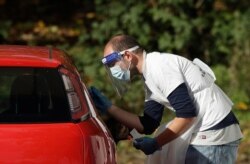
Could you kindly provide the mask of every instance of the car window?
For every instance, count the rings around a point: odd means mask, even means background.
[[[60,74],[57,69],[49,68],[22,68],[2,67],[0,70],[0,122],[53,122],[70,121],[71,117],[67,97],[61,75]]]

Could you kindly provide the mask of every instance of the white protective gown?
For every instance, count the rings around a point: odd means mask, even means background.
[[[185,162],[185,156],[191,137],[192,133],[203,131],[212,127],[224,119],[230,112],[233,104],[231,101],[218,86],[214,83],[215,77],[212,70],[204,63],[197,59],[192,62],[183,57],[171,54],[155,52],[144,55],[143,75],[145,79],[145,101],[154,100],[162,104],[169,109],[174,111],[167,99],[170,93],[180,85],[180,84],[185,83],[188,88],[190,96],[192,97],[196,106],[198,115],[196,120],[192,127],[179,137],[171,142],[163,146],[161,151],[156,151],[154,154],[147,157],[146,163],[151,164],[163,164],[167,163],[172,164],[181,164]],[[160,133],[168,126],[165,124],[159,127],[155,135],[157,136]]]

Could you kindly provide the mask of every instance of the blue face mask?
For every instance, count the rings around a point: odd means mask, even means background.
[[[120,80],[125,81],[130,81],[130,69],[129,71],[130,65],[132,63],[130,63],[128,68],[127,70],[123,70],[119,65],[116,65],[110,68],[110,69],[112,76]]]

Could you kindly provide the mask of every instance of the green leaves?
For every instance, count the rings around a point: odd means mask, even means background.
[[[179,0],[143,1],[111,1],[99,0],[95,2],[95,16],[91,23],[91,33],[82,34],[89,37],[78,36],[82,41],[81,46],[86,47],[82,49],[81,55],[75,55],[77,65],[82,65],[85,73],[93,83],[100,87],[107,92],[108,96],[112,96],[115,101],[119,102],[118,98],[113,97],[114,93],[112,87],[106,88],[107,85],[111,86],[110,82],[107,78],[107,74],[104,70],[102,65],[95,60],[102,58],[102,50],[105,44],[113,35],[122,33],[134,36],[143,46],[148,51],[155,51],[170,52],[185,56],[191,59],[197,57],[202,59],[206,62],[213,65],[219,77],[217,82],[230,93],[237,79],[249,79],[240,74],[241,78],[235,75],[234,69],[238,67],[236,63],[232,60],[233,56],[242,55],[249,51],[249,27],[249,20],[250,12],[245,8],[246,2],[242,6],[237,3],[237,8],[234,8],[235,2],[226,3],[223,1],[197,1],[195,4],[193,1]],[[132,108],[138,108],[138,112],[143,105],[142,89],[137,92],[132,92],[129,96],[124,98],[127,102],[132,102],[126,105]],[[140,88],[141,81],[138,81],[131,86],[132,90]],[[246,68],[247,64],[241,66]],[[141,101],[137,101],[138,97]],[[87,55],[88,59],[84,56]]]
[[[0,24],[0,38],[7,39],[9,35],[9,33],[8,29],[9,29],[11,25],[11,21],[1,21]]]
[[[197,57],[212,65],[219,77],[217,82],[230,93],[250,96],[250,88],[247,82],[250,80],[249,68],[250,44],[250,8],[250,1],[246,0],[241,1],[231,0],[209,0],[205,1],[199,0],[195,1],[191,0],[139,0],[135,1],[131,0],[124,1],[110,0],[80,1],[76,0],[73,2],[66,1],[62,4],[72,4],[67,7],[67,13],[59,8],[57,4],[62,1],[56,0],[51,4],[46,4],[46,2],[38,1],[35,3],[16,5],[18,10],[22,13],[22,17],[16,17],[10,14],[11,18],[20,18],[25,17],[28,21],[22,20],[14,19],[4,20],[0,20],[0,41],[3,43],[39,45],[47,45],[51,44],[69,52],[86,83],[100,88],[115,101],[121,102],[115,94],[101,61],[104,47],[106,43],[113,35],[120,34],[126,34],[134,36],[142,45],[148,51],[158,51],[174,53],[184,56],[191,59]],[[139,91],[130,93],[128,97],[124,98],[129,104],[126,105],[140,111],[143,105],[142,87],[139,79],[130,87]],[[40,15],[45,15],[39,19],[34,19],[35,15],[25,15],[27,9],[31,9],[30,5],[37,6]],[[8,6],[4,3],[8,8],[15,10],[15,6]],[[1,17],[6,18],[7,13]],[[53,8],[46,8],[50,6]]]

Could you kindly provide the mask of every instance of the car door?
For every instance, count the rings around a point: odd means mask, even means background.
[[[85,133],[94,134],[90,139],[90,140],[94,154],[94,156],[96,163],[107,163],[109,164],[116,163],[116,158],[115,143],[108,129],[95,110],[95,108],[88,92],[87,88],[83,82],[82,82],[80,77],[76,74],[71,72],[64,68],[60,68],[60,70],[65,86],[68,97],[71,110],[72,118],[76,123],[82,131],[84,137]],[[86,120],[96,128],[88,129],[86,130],[85,126]]]

